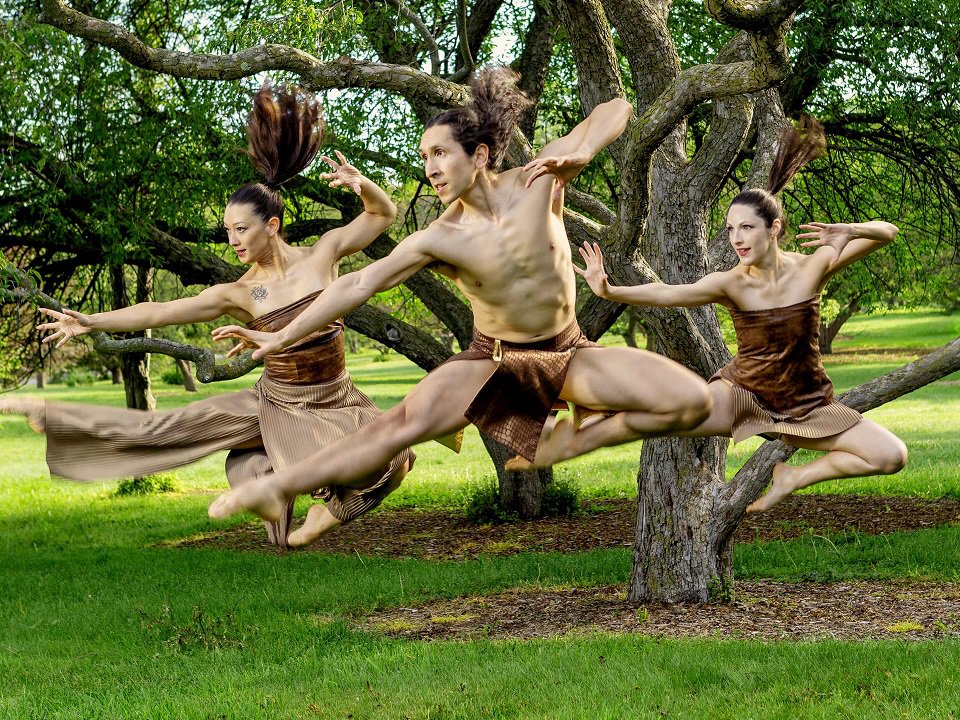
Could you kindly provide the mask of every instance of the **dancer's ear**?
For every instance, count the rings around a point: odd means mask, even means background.
[[[473,155],[474,164],[477,169],[482,169],[486,167],[488,163],[490,154],[490,150],[488,145],[481,143],[476,148]]]
[[[775,218],[771,224],[771,232],[774,239],[778,241],[781,239],[783,232],[783,224],[781,218]]]
[[[266,224],[268,232],[271,234],[275,234],[279,233],[280,221],[278,217],[274,216],[269,219]]]

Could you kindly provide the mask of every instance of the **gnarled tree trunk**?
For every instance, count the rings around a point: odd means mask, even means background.
[[[819,348],[821,354],[832,354],[832,345],[844,324],[860,310],[860,303],[859,298],[855,298],[843,307],[837,317],[830,321],[825,321],[821,319],[819,339]]]
[[[151,391],[150,370],[150,353],[125,353],[120,356],[120,365],[124,384],[127,407],[143,410],[155,410],[156,400]],[[114,265],[111,270],[114,309],[118,309],[129,305],[127,297],[123,265]],[[136,283],[136,302],[147,302],[150,297],[150,283],[149,268],[138,268]],[[144,332],[128,333],[126,337],[150,337],[149,330]]]
[[[542,504],[545,487],[551,482],[553,477],[551,468],[526,472],[509,473],[504,470],[504,463],[516,455],[515,453],[485,433],[481,433],[482,440],[496,468],[500,501],[501,506],[507,511],[516,513],[522,518],[535,518],[542,515]]]

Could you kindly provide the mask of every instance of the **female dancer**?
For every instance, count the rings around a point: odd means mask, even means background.
[[[83,481],[153,473],[188,463],[227,448],[226,473],[231,485],[299,462],[339,438],[351,434],[380,414],[372,402],[354,387],[344,365],[343,324],[339,320],[317,331],[286,351],[268,358],[261,378],[252,389],[207,398],[175,410],[154,412],[15,398],[0,399],[0,411],[26,414],[33,428],[47,433],[47,462],[52,474]],[[126,331],[205,321],[228,315],[245,320],[250,328],[268,331],[281,330],[337,278],[338,260],[364,248],[392,223],[397,209],[384,192],[337,153],[340,163],[324,157],[335,171],[321,175],[333,187],[348,187],[362,198],[365,211],[346,226],[326,232],[312,247],[300,248],[289,245],[282,236],[284,203],[275,188],[310,165],[322,142],[323,124],[318,103],[302,90],[264,86],[256,96],[248,122],[249,156],[266,181],[242,186],[229,199],[223,216],[229,242],[240,261],[251,266],[238,281],[209,287],[194,297],[159,303],[149,302],[95,315],[42,310],[54,319],[38,327],[51,332],[43,342],[57,341],[57,346],[93,330]],[[278,522],[266,524],[270,541],[281,546],[307,544],[329,530],[373,508],[398,485],[412,462],[413,454],[405,449],[367,479],[362,489],[334,485],[316,494],[327,504],[310,507],[303,527],[287,536],[293,510],[292,499]]]
[[[825,455],[803,466],[776,465],[770,490],[747,508],[750,513],[767,510],[793,491],[829,479],[896,473],[907,463],[907,448],[896,435],[835,400],[833,387],[822,366],[818,344],[820,295],[828,280],[840,270],[894,240],[899,229],[891,223],[878,221],[851,224],[814,222],[800,226],[805,247],[817,248],[810,254],[783,251],[779,244],[787,221],[777,194],[801,166],[821,152],[826,142],[820,126],[813,120],[804,135],[791,126],[784,134],[766,189],[747,189],[735,197],[727,213],[726,231],[740,263],[731,270],[713,273],[690,285],[651,284],[619,287],[609,285],[599,245],[585,244],[580,251],[587,267],[577,269],[595,294],[615,302],[639,305],[692,307],[712,303],[724,305],[733,317],[739,353],[708,380],[713,402],[711,414],[697,427],[676,434],[687,436],[731,435],[736,442],[757,434],[774,436],[795,447],[826,451]],[[568,423],[553,432],[549,462],[555,462],[594,448],[623,441],[614,425],[600,423],[577,432]]]

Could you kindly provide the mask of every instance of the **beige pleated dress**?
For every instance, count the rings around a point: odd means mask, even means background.
[[[175,410],[148,411],[48,401],[46,407],[47,461],[51,474],[78,481],[94,481],[123,477],[147,475],[188,464],[215,452],[227,449],[226,474],[231,487],[297,463],[344,437],[353,434],[381,414],[374,404],[354,386],[345,366],[342,323],[335,323],[309,336],[282,353],[268,356],[263,374],[253,388],[206,398]],[[320,489],[314,496],[323,499],[332,514],[346,523],[375,507],[400,484],[401,469],[414,455],[407,449],[393,458],[375,483],[365,488],[334,486]],[[274,332],[284,327],[320,294],[314,293],[247,323],[251,329]],[[279,523],[265,523],[270,541],[285,547],[293,512],[292,500]],[[240,450],[234,448],[259,441],[263,446]]]

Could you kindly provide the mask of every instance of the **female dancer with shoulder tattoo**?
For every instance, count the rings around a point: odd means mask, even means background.
[[[338,320],[316,331],[282,353],[267,357],[264,373],[253,389],[210,397],[174,410],[153,412],[8,397],[0,401],[0,412],[24,413],[34,428],[47,434],[47,462],[52,474],[75,480],[90,481],[152,473],[180,466],[227,448],[226,473],[231,485],[296,463],[367,424],[380,414],[374,404],[355,388],[344,366],[343,323]],[[275,90],[266,84],[256,96],[248,122],[249,155],[265,181],[241,186],[229,199],[223,217],[230,245],[249,270],[237,281],[213,286],[193,297],[158,303],[149,302],[95,315],[44,310],[53,320],[39,326],[57,346],[91,331],[127,331],[207,321],[229,314],[256,330],[277,331],[289,323],[336,279],[339,259],[363,249],[392,223],[397,209],[384,192],[337,153],[339,162],[324,158],[334,170],[321,176],[333,187],[346,187],[360,196],[365,211],[347,225],[327,232],[311,247],[291,247],[283,237],[284,201],[275,188],[308,167],[322,144],[323,126],[320,107],[311,95],[292,87]],[[365,481],[364,487],[330,486],[315,494],[326,502],[310,508],[304,525],[287,537],[293,511],[292,499],[278,521],[265,523],[270,541],[281,546],[303,545],[378,505],[401,481],[414,456],[404,449]]]

